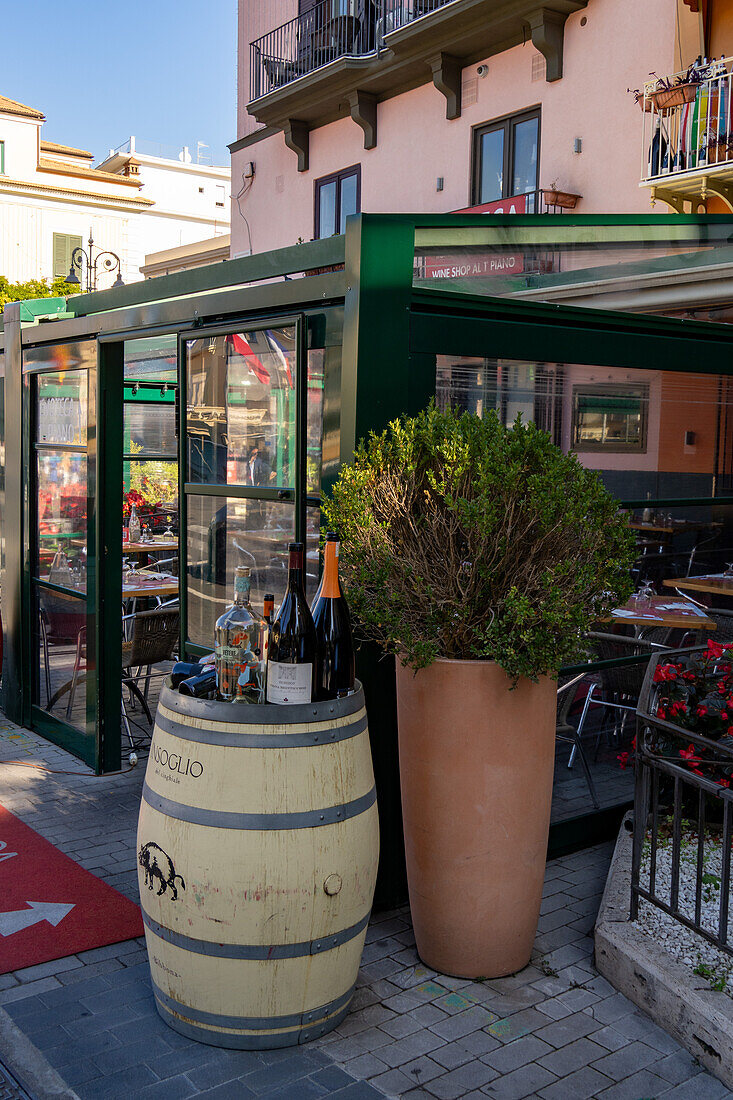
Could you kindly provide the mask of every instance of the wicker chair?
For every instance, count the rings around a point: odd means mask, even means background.
[[[718,608],[705,608],[705,614],[716,623],[716,629],[712,636],[716,642],[728,643],[733,641],[733,610]],[[706,642],[708,635],[703,631],[700,632]]]
[[[623,730],[629,713],[634,714],[649,660],[636,664],[596,670],[598,679],[592,684],[585,701],[578,729],[580,735],[591,704],[595,703],[618,712],[614,726],[614,736],[618,736]],[[596,661],[605,661],[645,654],[648,658],[655,650],[667,648],[647,638],[643,639],[621,635],[592,631],[588,636],[595,650]],[[601,732],[598,732],[596,744],[596,754],[600,744]]]
[[[122,683],[140,703],[148,721],[152,727],[153,720],[147,701],[152,666],[158,663],[172,660],[179,640],[180,612],[178,607],[154,609],[136,614],[133,619],[132,638],[122,644]],[[131,749],[136,748],[131,729],[123,691],[122,702],[122,719]],[[144,690],[140,691],[139,682],[144,678]]]

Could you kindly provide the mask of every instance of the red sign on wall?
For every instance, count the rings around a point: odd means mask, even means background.
[[[507,214],[523,214],[527,212],[527,195],[524,194],[503,199],[495,200],[494,201],[454,211],[451,213],[466,213]]]

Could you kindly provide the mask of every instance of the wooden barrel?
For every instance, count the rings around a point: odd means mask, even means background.
[[[143,791],[138,830],[138,877],[153,987],[159,1013],[171,1027],[188,1036],[218,1046],[253,1049],[289,1046],[320,1036],[338,1024],[347,1013],[355,985],[372,902],[378,858],[378,818],[362,686],[344,700],[284,706],[261,706],[207,701],[184,697],[165,685],[160,698]]]

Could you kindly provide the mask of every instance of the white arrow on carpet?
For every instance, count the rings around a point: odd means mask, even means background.
[[[44,903],[28,901],[30,909],[0,913],[0,935],[7,936],[45,920],[56,927],[75,906],[74,904],[52,903]]]

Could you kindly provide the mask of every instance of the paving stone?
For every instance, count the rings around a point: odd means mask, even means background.
[[[699,1063],[686,1049],[678,1048],[677,1052],[666,1057],[653,1064],[654,1072],[670,1083],[675,1085],[687,1080],[703,1072]],[[598,1036],[594,1035],[594,1039]]]
[[[605,1100],[637,1100],[641,1097],[656,1097],[665,1094],[669,1087],[668,1082],[647,1069],[645,1069],[610,1086],[598,1095]]]
[[[396,1068],[422,1055],[427,1054],[445,1044],[445,1040],[429,1031],[421,1031],[379,1049],[378,1057],[392,1067]]]
[[[625,1036],[612,1025],[609,1025],[601,1029],[592,1033],[593,1041],[610,1051],[615,1051],[629,1044],[632,1040]]]
[[[383,1030],[395,1038],[402,1038],[422,1029],[425,1025],[417,1020],[412,1013],[403,1015],[395,1016],[380,1025]],[[433,1022],[437,1022],[445,1016],[441,1013],[436,1013],[436,1018]]]
[[[413,1061],[405,1064],[400,1067],[401,1071],[408,1079],[413,1080],[417,1084],[423,1084],[445,1073],[446,1067],[439,1064],[431,1058],[427,1056],[421,1056]]]
[[[587,1066],[540,1090],[539,1096],[546,1100],[594,1100],[609,1083],[609,1079],[595,1070]]]
[[[432,1052],[431,1056],[433,1060],[441,1065],[444,1070],[451,1070],[477,1058],[476,1052],[470,1048],[469,1041],[473,1036],[465,1036],[463,1039],[445,1044]],[[476,1035],[483,1034],[477,1031]]]
[[[465,1095],[466,1091],[480,1089],[498,1076],[497,1072],[491,1067],[479,1061],[471,1061],[463,1066],[459,1067],[428,1083],[426,1087],[442,1100],[454,1100]]]
[[[633,1040],[641,1040],[664,1055],[675,1054],[679,1049],[679,1044],[648,1017],[636,1012],[624,1016],[617,1021],[614,1026],[617,1031]]]
[[[604,1048],[596,1044],[590,1039],[583,1037],[537,1059],[539,1064],[554,1073],[559,1077],[567,1076],[583,1067],[588,1065],[606,1054]]]
[[[140,1100],[185,1100],[199,1091],[183,1074],[163,1081],[156,1082],[141,1089],[137,1094]]]
[[[445,1019],[446,1019],[446,1013],[436,1007],[435,1004],[424,1004],[406,1014],[422,1026],[428,1027]]]
[[[693,1080],[679,1084],[669,1091],[662,1094],[665,1100],[722,1100],[722,1098],[730,1096],[730,1092],[722,1082],[706,1073],[699,1073]]]
[[[488,1096],[498,1100],[522,1100],[526,1097],[535,1097],[540,1090],[558,1079],[554,1075],[535,1063],[530,1063],[510,1073],[497,1078],[481,1090]]]
[[[583,1011],[552,1023],[535,1031],[537,1037],[557,1048],[561,1047],[600,1029],[600,1024],[592,1017]]]
[[[613,995],[600,1001],[592,1007],[593,1018],[604,1024],[612,1024],[623,1017],[636,1011],[636,1006],[619,992]]]
[[[482,1029],[496,1020],[496,1014],[487,1010],[481,1006],[475,1006],[432,1026],[429,1030],[447,1040],[458,1039],[474,1031]]]
[[[140,1065],[131,1067],[116,1073],[89,1081],[76,1087],[76,1091],[82,1100],[95,1100],[102,1097],[125,1097],[136,1096],[145,1086],[155,1082],[154,1074],[145,1066]]]
[[[54,977],[47,977],[11,987],[0,992],[0,1005],[6,1007],[10,1004],[28,997],[36,997],[38,994],[61,988],[60,982]]]
[[[345,1063],[344,1069],[355,1078],[362,1080],[379,1075],[388,1071],[390,1067],[374,1055],[370,1053],[365,1053]]]
[[[562,1019],[573,1014],[574,1010],[561,1001],[559,997],[554,997],[537,1004],[537,1010],[544,1015],[551,1019],[556,1020]]]
[[[347,1073],[342,1069],[336,1066],[330,1065],[310,1074],[310,1078],[329,1093],[337,1092],[339,1089],[343,1088],[352,1083]]]
[[[255,1095],[252,1091],[247,1088],[241,1081],[233,1080],[235,1081],[226,1082],[198,1094],[197,1095],[208,1100],[247,1100]]]
[[[627,1077],[644,1068],[651,1063],[659,1060],[659,1052],[641,1042],[633,1042],[627,1046],[592,1062],[594,1068],[616,1081],[620,1081]]]
[[[387,1096],[398,1098],[402,1096],[413,1087],[414,1083],[398,1069],[392,1069],[387,1072],[371,1080],[370,1084]]]
[[[494,1050],[500,1049],[502,1045],[499,1040],[490,1035],[484,1030],[467,1035],[459,1043],[466,1048],[473,1054],[480,1058]],[[441,1047],[441,1051],[447,1049]]]
[[[485,1055],[482,1060],[492,1067],[500,1074],[507,1074],[530,1062],[536,1061],[544,1055],[553,1051],[552,1047],[535,1036],[528,1035]]]

